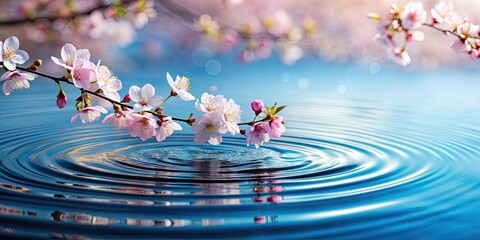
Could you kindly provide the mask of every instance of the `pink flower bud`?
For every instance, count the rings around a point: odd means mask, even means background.
[[[256,99],[251,103],[251,107],[253,111],[254,111],[256,115],[259,115],[263,110],[264,105],[262,100],[258,99]]]
[[[129,94],[126,94],[123,99],[122,101],[123,103],[127,103],[131,102],[131,98]]]
[[[64,91],[62,90],[61,89],[57,96],[57,100],[56,105],[57,103],[58,108],[64,108],[66,106],[67,102],[67,97]]]

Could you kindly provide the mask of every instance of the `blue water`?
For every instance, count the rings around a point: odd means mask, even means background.
[[[261,98],[270,103],[289,104],[288,108],[283,112],[287,129],[285,136],[275,140],[258,149],[245,147],[245,137],[225,135],[222,146],[193,145],[193,132],[183,125],[186,130],[158,143],[152,139],[144,142],[110,126],[100,124],[70,124],[76,90],[68,87],[70,106],[60,110],[55,107],[56,86],[51,82],[40,78],[34,81],[30,89],[0,97],[0,234],[2,239],[28,238],[37,239],[175,239],[180,238],[203,239],[225,238],[236,239],[389,239],[421,238],[426,239],[474,239],[480,235],[480,125],[479,71],[448,69],[426,72],[385,66],[380,72],[370,71],[368,66],[324,64],[314,60],[303,60],[293,67],[285,67],[274,60],[246,65],[238,65],[229,56],[219,57],[223,65],[219,75],[209,76],[202,67],[183,66],[185,59],[145,68],[143,72],[117,71],[125,85],[153,83],[167,95],[168,91],[163,75],[165,71],[191,76],[194,94],[198,96],[212,85],[218,86],[218,92],[239,102],[244,110],[243,120],[250,120],[248,104],[252,99]],[[176,99],[167,105],[166,112],[180,117],[192,112],[199,115],[192,104]]]

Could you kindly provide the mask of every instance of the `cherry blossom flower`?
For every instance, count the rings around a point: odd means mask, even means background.
[[[163,99],[161,96],[155,96],[155,88],[150,84],[146,84],[141,88],[135,85],[129,88],[129,95],[132,100],[136,102],[133,109],[136,112],[144,111],[148,111],[157,106],[161,104]]]
[[[270,140],[269,134],[271,130],[270,125],[266,122],[262,121],[262,122],[255,123],[250,129],[250,130],[247,134],[247,146],[248,146],[253,143],[255,146],[257,148]]]
[[[202,94],[201,98],[201,102],[196,101],[196,107],[199,111],[206,112],[212,112],[216,110],[224,107],[226,103],[226,100],[223,95],[218,95],[214,96],[209,94],[205,92],[205,93]]]
[[[92,107],[93,106],[89,106],[79,110],[72,116],[71,121],[72,125],[73,124],[79,116],[82,122],[83,123],[92,122],[100,119],[101,113],[105,114],[109,112],[102,106],[98,106]]]
[[[105,30],[105,23],[104,25],[105,19],[103,13],[100,11],[94,11],[88,18],[84,25],[82,26],[85,33],[92,38],[97,39],[101,37]]]
[[[454,14],[454,8],[452,3],[451,2],[447,3],[445,1],[441,1],[434,7],[436,8],[431,9],[431,13],[435,22],[442,23],[449,17]]]
[[[240,110],[240,106],[236,104],[235,103],[233,99],[229,99],[225,106],[224,111],[224,117],[226,121],[227,130],[233,135],[234,135],[240,132],[239,128],[238,123],[240,123],[241,119],[242,110]]]
[[[251,105],[251,109],[255,112],[256,115],[258,115],[263,111],[264,105],[263,101],[260,99],[254,99],[256,100],[252,101]]]
[[[286,130],[286,129],[283,123],[283,117],[279,116],[275,116],[270,122],[270,127],[271,131],[270,132],[270,136],[274,138],[279,138]]]
[[[129,126],[128,122],[128,118],[127,116],[133,112],[130,110],[126,110],[128,111],[121,111],[109,114],[103,119],[102,123],[108,123],[112,121],[113,119],[113,123],[115,127],[120,128],[126,128]]]
[[[91,87],[91,82],[93,82],[96,78],[96,67],[93,63],[86,59],[77,59],[74,63],[72,68],[71,69],[71,75],[75,86],[79,88],[88,89]]]
[[[158,142],[162,142],[163,141],[168,137],[172,135],[174,131],[178,130],[182,130],[182,127],[177,123],[173,121],[171,117],[163,117],[159,128],[156,135],[156,138]]]
[[[264,25],[267,30],[272,34],[276,36],[280,36],[288,34],[292,27],[292,17],[284,10],[277,10],[271,15],[273,16],[264,18]]]
[[[72,44],[68,43],[62,47],[61,52],[61,59],[52,56],[51,58],[54,63],[65,68],[70,69],[72,68],[77,59],[82,59],[89,60],[90,58],[90,53],[88,49],[79,49],[77,50]]]
[[[143,28],[149,21],[149,19],[154,18],[156,17],[157,13],[155,9],[154,10],[155,1],[151,0],[146,0],[148,1],[139,1],[134,3],[127,6],[127,12],[133,12],[134,14],[132,17],[133,22],[136,28],[139,29]]]
[[[120,96],[118,92],[118,91],[122,89],[122,82],[115,76],[113,74],[108,68],[108,67],[101,65],[103,66],[98,66],[96,69],[96,77],[97,83],[100,89],[102,89],[105,96],[112,99],[116,101],[120,101]]]
[[[218,145],[222,142],[222,138],[221,134],[223,134],[228,131],[224,117],[221,111],[212,111],[214,112],[209,112],[197,118],[191,129],[196,132],[194,139],[195,144],[204,144],[208,141],[211,145]]]
[[[183,76],[181,77],[177,75],[175,82],[172,78],[171,75],[167,72],[166,76],[168,84],[172,89],[172,95],[174,96],[179,95],[181,99],[186,101],[195,100],[195,98],[192,94],[188,92],[190,89],[190,79],[188,78]]]
[[[14,72],[7,71],[0,77],[0,81],[2,81],[6,80],[2,88],[4,94],[8,96],[12,91],[30,87],[28,80],[30,81],[34,80],[35,76],[31,74],[27,73],[21,73],[18,71],[12,71]]]
[[[149,113],[140,114],[134,113],[132,113],[127,115],[128,121],[129,126],[128,129],[129,132],[132,137],[140,137],[142,141],[144,141],[156,135],[156,130],[155,130],[158,126],[156,122],[153,118],[153,115]]]
[[[463,17],[457,14],[454,14],[450,16],[446,18],[445,17],[445,22],[449,25],[452,31],[457,31],[458,26],[462,24],[466,21]]]
[[[12,37],[7,38],[4,43],[0,41],[0,62],[3,62],[3,64],[8,70],[12,71],[16,69],[16,64],[22,64],[26,62],[29,58],[29,56],[27,52],[23,50],[19,50],[19,39],[14,36],[10,36]]]
[[[479,26],[468,22],[464,22],[466,23],[460,24],[457,28],[457,33],[463,38],[467,38],[473,36],[478,36],[479,30]]]
[[[403,28],[407,30],[412,30],[418,28],[425,22],[427,18],[427,14],[423,7],[423,4],[419,2],[410,2],[405,5],[403,10],[400,14],[401,23]]]
[[[200,16],[200,17],[195,23],[195,28],[203,33],[209,37],[210,37],[217,40],[218,36],[220,28],[219,24],[209,15],[208,14],[204,14]]]

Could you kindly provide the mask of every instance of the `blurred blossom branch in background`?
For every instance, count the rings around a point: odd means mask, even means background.
[[[378,27],[364,16],[369,12],[382,13],[394,3],[404,6],[408,1],[370,1],[362,0],[316,1],[312,0],[294,1],[216,0],[212,1],[176,0],[155,1],[151,0],[93,0],[83,1],[61,0],[36,0],[16,1],[1,1],[0,7],[7,10],[0,12],[0,32],[2,39],[14,34],[22,39],[30,39],[30,43],[25,43],[27,49],[33,48],[39,43],[48,43],[48,48],[38,50],[47,53],[67,42],[78,44],[90,49],[102,58],[106,58],[111,47],[126,47],[136,40],[145,43],[145,55],[154,57],[148,47],[153,40],[153,45],[166,44],[159,40],[168,38],[178,51],[192,51],[202,45],[214,53],[234,52],[240,62],[250,62],[276,56],[287,65],[293,65],[301,58],[316,57],[325,62],[356,62],[360,64],[387,61],[382,50],[373,38]],[[466,67],[475,67],[477,63],[448,51],[445,46],[450,46],[451,39],[439,37],[435,29],[421,29],[425,34],[425,43],[410,46],[407,52],[418,68],[435,68],[450,64]],[[458,13],[476,23],[480,20],[476,10],[480,9],[480,2],[473,0],[451,1]],[[435,0],[422,1],[424,9],[433,9],[439,2]],[[425,20],[430,23],[431,18]]]

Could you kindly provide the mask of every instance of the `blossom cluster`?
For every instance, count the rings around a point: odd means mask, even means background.
[[[314,20],[310,18],[305,19],[302,26],[296,26],[291,15],[283,9],[275,10],[272,15],[261,18],[253,16],[248,18],[236,28],[228,27],[216,20],[213,16],[206,14],[201,15],[194,24],[197,30],[201,32],[206,36],[220,44],[220,48],[226,49],[230,49],[240,44],[242,39],[247,39],[243,49],[238,55],[239,61],[248,62],[263,59],[269,57],[274,49],[279,53],[280,58],[285,64],[289,65],[293,64],[303,57],[303,51],[300,45],[300,40],[312,35],[316,28]]]
[[[389,13],[385,19],[381,18],[377,13],[369,13],[368,16],[379,21],[378,32],[374,38],[385,50],[390,58],[399,64],[404,65],[410,64],[411,60],[410,56],[407,51],[407,43],[414,41],[423,41],[425,37],[423,32],[417,30],[424,25],[440,31],[446,34],[455,36],[457,38],[450,45],[455,53],[468,55],[473,59],[480,59],[480,31],[479,26],[468,21],[469,20],[457,14],[454,10],[453,4],[441,1],[430,11],[432,20],[428,21],[428,14],[421,2],[410,2],[403,6],[392,4]],[[402,46],[399,46],[395,38],[398,33],[404,33],[404,41]]]
[[[81,1],[55,0],[57,1],[33,0],[27,0],[23,1],[16,1],[9,5],[7,13],[14,19],[39,19],[24,29],[28,32],[27,37],[36,42],[42,42],[53,34],[63,34],[69,32],[77,37],[84,36],[95,39],[101,38],[106,38],[116,43],[121,46],[127,45],[133,41],[135,34],[135,29],[142,29],[152,18],[156,17],[157,13],[154,9],[154,0],[122,1],[112,1],[112,4],[106,4],[106,1],[101,0]],[[58,16],[58,18],[45,18],[41,16]]]
[[[190,93],[191,86],[189,77],[177,75],[175,79],[167,72],[166,81],[170,87],[169,96],[165,99],[156,93],[155,87],[149,83],[141,87],[135,85],[130,87],[128,93],[122,99],[119,92],[123,87],[122,81],[114,75],[112,71],[99,60],[97,64],[91,61],[91,55],[89,49],[78,49],[71,43],[64,44],[60,52],[60,59],[52,55],[51,60],[66,71],[65,77],[54,77],[37,71],[42,62],[37,60],[28,68],[19,67],[15,65],[25,63],[29,57],[25,51],[19,49],[19,40],[13,36],[7,39],[5,43],[1,42],[0,58],[2,66],[6,69],[0,80],[6,80],[3,86],[3,91],[7,96],[14,90],[29,88],[29,81],[33,80],[37,74],[54,80],[59,86],[56,103],[59,108],[64,108],[68,102],[67,96],[62,87],[62,83],[73,85],[80,90],[80,96],[76,99],[75,106],[77,111],[71,118],[72,125],[78,118],[83,124],[100,120],[102,114],[107,114],[108,110],[94,101],[92,97],[100,98],[111,103],[114,111],[103,118],[102,123],[113,123],[114,127],[127,129],[131,137],[138,137],[144,141],[154,136],[159,143],[177,131],[184,129],[178,122],[184,122],[191,126],[195,133],[194,142],[199,145],[208,142],[213,145],[219,145],[222,141],[222,134],[230,133],[232,135],[239,134],[246,135],[247,145],[254,144],[257,148],[267,142],[272,138],[278,138],[286,131],[283,118],[277,114],[287,106],[275,106],[269,107],[263,104],[262,100],[255,100],[250,104],[255,116],[252,122],[240,123],[242,111],[232,98],[227,100],[222,94],[214,96],[204,92],[199,100]],[[196,108],[204,114],[194,119],[192,114],[186,119],[177,118],[168,116],[163,113],[165,103],[172,97],[177,97],[185,101],[194,101]],[[247,125],[251,126],[249,130],[240,130],[240,125]],[[21,68],[25,73],[19,72],[16,68]],[[133,106],[127,104],[134,101]],[[262,119],[256,121],[257,117]]]

